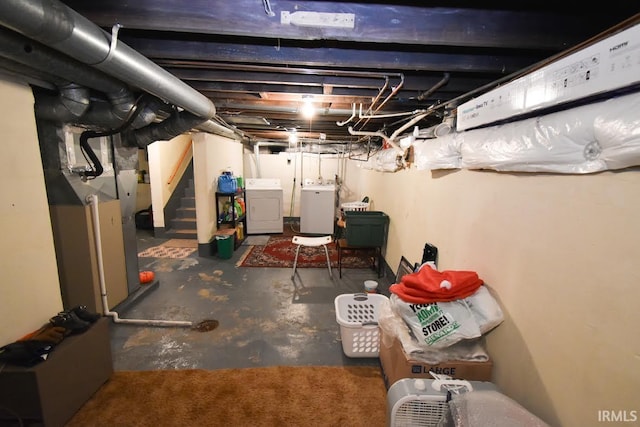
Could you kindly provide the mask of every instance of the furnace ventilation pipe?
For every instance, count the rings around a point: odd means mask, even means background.
[[[206,120],[214,117],[216,112],[214,104],[206,97],[125,44],[116,40],[112,40],[112,36],[84,17],[57,0],[1,0],[0,5],[0,24],[68,55],[86,64],[91,65],[120,80],[131,84],[170,103],[174,104]]]

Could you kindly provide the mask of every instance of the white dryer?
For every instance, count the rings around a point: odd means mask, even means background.
[[[246,234],[278,233],[282,233],[284,221],[283,216],[283,191],[280,179],[260,178],[248,178],[245,183],[246,223]]]
[[[334,231],[334,225],[336,206],[336,186],[332,184],[330,185],[304,185],[301,191],[300,210],[300,231],[303,233],[333,235]]]

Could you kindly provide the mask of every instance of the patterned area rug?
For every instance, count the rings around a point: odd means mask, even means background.
[[[160,245],[152,247],[138,253],[138,257],[167,258],[171,258],[176,259],[185,258],[197,251],[197,240],[191,239],[172,239]]]
[[[185,258],[198,250],[195,248],[168,247],[164,246],[155,246],[138,253],[138,257],[166,258],[175,258],[173,259]]]
[[[249,247],[237,264],[240,267],[265,267],[292,268],[295,256],[297,245],[292,244],[291,237],[285,236],[271,236],[267,244],[263,246],[259,245]],[[306,247],[302,246],[300,250],[297,267],[304,268],[326,268],[326,256],[323,247]],[[371,258],[363,251],[344,251],[342,258],[342,268],[369,268],[372,262]],[[334,242],[328,246],[331,266],[337,268],[338,257],[338,253]]]
[[[171,239],[161,245],[162,246],[176,248],[196,248],[197,250],[198,245],[198,241],[195,239]]]

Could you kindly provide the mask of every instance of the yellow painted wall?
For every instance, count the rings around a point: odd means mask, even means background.
[[[358,168],[357,161],[347,164],[347,184],[355,196],[369,195],[374,209],[386,212],[391,220],[385,259],[394,270],[403,255],[413,262],[420,261],[424,244],[429,242],[439,247],[439,269],[475,270],[495,292],[506,315],[505,322],[488,335],[489,351],[494,360],[494,382],[506,393],[553,426],[598,426],[598,410],[640,410],[640,335],[636,331],[640,316],[635,302],[640,299],[638,256],[640,175],[637,169],[580,176],[544,174],[523,174],[482,171],[418,171],[414,169],[393,173],[380,173]],[[0,342],[7,343],[40,326],[62,308],[44,182],[33,115],[33,98],[29,88],[0,81],[0,120],[5,138],[0,162],[3,202],[0,221],[5,249],[0,266],[4,274],[0,291]],[[217,163],[213,166],[194,168],[204,186],[195,190],[207,194],[215,193],[214,178],[229,165],[237,175],[242,173],[242,147],[220,136],[197,136],[205,157]],[[214,227],[215,206],[205,206],[207,221],[201,233],[208,235]]]
[[[300,217],[300,207],[301,185],[306,178],[316,180],[321,176],[323,181],[331,180],[335,181],[336,173],[345,181],[339,196],[341,202],[362,200],[361,192],[359,188],[359,175],[352,162],[335,155],[323,155],[321,159],[314,153],[299,153],[286,153],[268,154],[260,153],[258,158],[253,151],[244,150],[244,166],[245,178],[275,178],[280,179],[283,190],[283,217]]]
[[[463,170],[434,172],[411,170],[390,174],[362,170],[362,185],[376,202],[376,208],[389,214],[391,222],[385,261],[395,270],[402,254],[412,262],[421,262],[423,244],[429,242],[439,247],[439,269],[475,270],[496,293],[506,316],[506,321],[489,334],[488,349],[494,360],[494,382],[507,394],[552,425],[572,427],[598,425],[598,410],[640,410],[640,335],[637,330],[640,320],[637,303],[640,299],[639,239],[640,173],[635,169],[581,176],[542,174],[517,174]]]
[[[243,147],[241,143],[231,139],[216,135],[201,133],[193,134],[194,177],[196,200],[197,232],[199,243],[204,244],[209,243],[217,230],[216,204],[217,179],[223,171],[230,169],[235,176],[243,176]]]
[[[191,134],[182,134],[168,141],[158,141],[154,142],[147,147],[151,194],[151,200],[153,208],[153,217],[154,227],[165,227],[164,208],[173,193],[184,171],[188,165],[191,159]],[[174,173],[175,177],[171,178]]]
[[[62,304],[50,218],[33,109],[33,95],[29,87],[0,80],[0,128],[3,136],[0,160],[0,192],[2,199],[0,206],[0,232],[3,244],[3,254],[0,258],[0,269],[2,276],[0,291],[0,346],[7,344],[40,327],[62,309]]]

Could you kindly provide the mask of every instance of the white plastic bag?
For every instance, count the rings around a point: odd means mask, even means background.
[[[481,337],[481,332],[473,315],[464,300],[458,300],[450,302],[442,302],[426,304],[417,304],[405,302],[393,292],[390,299],[392,308],[405,321],[420,344],[435,348],[445,348],[461,340]]]

